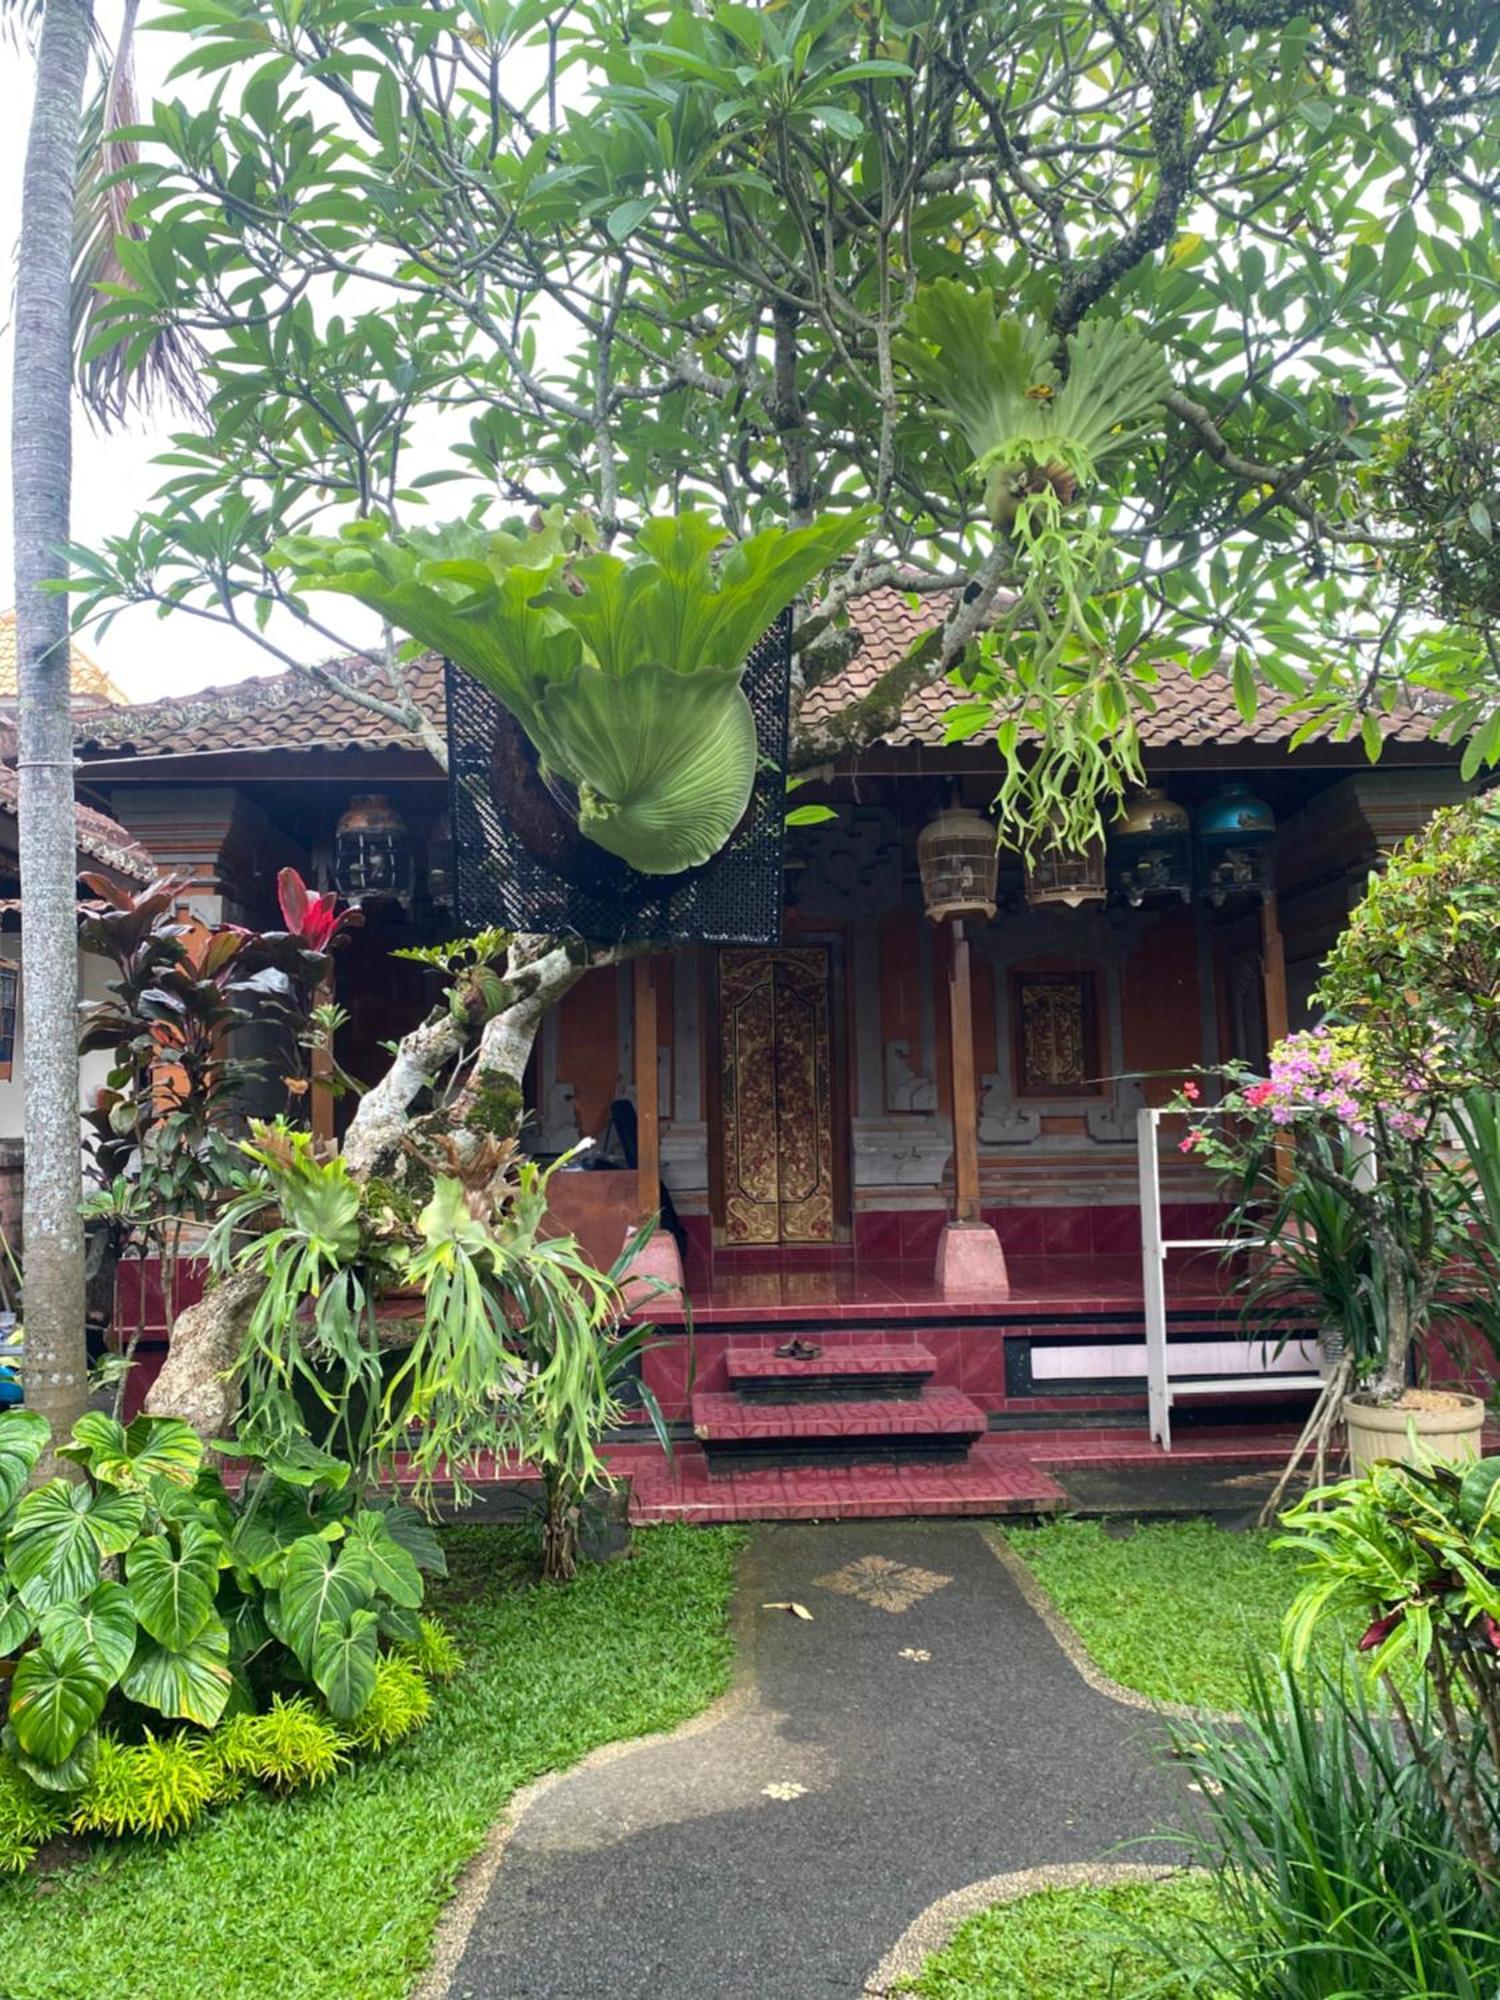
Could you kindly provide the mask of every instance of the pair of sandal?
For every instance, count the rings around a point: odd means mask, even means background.
[[[810,1360],[820,1357],[823,1352],[821,1345],[803,1340],[799,1337],[795,1337],[774,1348],[775,1357],[799,1360]]]

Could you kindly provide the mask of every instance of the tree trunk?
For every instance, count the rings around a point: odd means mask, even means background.
[[[24,1285],[27,1405],[50,1419],[55,1437],[67,1433],[86,1404],[87,1386],[77,1031],[76,845],[67,599],[44,591],[42,583],[63,573],[70,523],[72,353],[70,298],[76,158],[91,31],[91,9],[79,0],[45,0],[36,64],[35,94],[24,173],[16,287],[12,446],[19,709],[19,849],[24,898],[21,1043],[24,1080]]]
[[[460,1131],[467,1122],[508,1137],[519,1127],[521,1080],[543,1017],[589,968],[629,955],[630,947],[593,948],[546,938],[517,939],[504,975],[513,999],[484,1025],[470,1074],[452,1110]],[[257,1272],[240,1271],[212,1290],[175,1322],[168,1360],[146,1398],[149,1413],[182,1416],[206,1442],[231,1433],[237,1404],[229,1373],[263,1280]],[[343,1156],[359,1179],[390,1172],[398,1163],[416,1103],[464,1051],[470,1030],[444,1012],[430,1018],[401,1039],[389,1070],[361,1099],[344,1140]]]

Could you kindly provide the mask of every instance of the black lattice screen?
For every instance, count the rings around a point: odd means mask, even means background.
[[[542,781],[531,745],[502,705],[480,684],[448,662],[445,671],[457,917],[465,932],[491,926],[610,942],[626,939],[766,943],[780,938],[787,732],[791,655],[791,614],[787,611],[764,635],[749,657],[743,683],[756,723],[761,764],[745,819],[723,850],[701,868],[671,877],[644,876],[581,835],[571,815]]]

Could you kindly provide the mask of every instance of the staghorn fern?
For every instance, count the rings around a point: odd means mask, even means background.
[[[669,874],[703,864],[728,841],[749,804],[758,757],[754,720],[740,681],[755,641],[805,586],[862,538],[869,520],[858,510],[794,530],[769,529],[735,546],[716,564],[722,531],[694,512],[648,520],[634,538],[637,555],[567,554],[557,520],[525,538],[465,524],[396,536],[379,520],[353,523],[338,538],[292,537],[279,546],[278,560],[294,572],[298,587],[351,594],[425,646],[443,653],[489,688],[517,718],[549,772],[565,777],[577,791],[581,831],[644,874]]]
[[[1171,384],[1163,353],[1137,326],[1092,319],[1066,341],[1067,374],[1064,380],[1055,362],[1056,342],[1043,326],[997,313],[990,298],[944,278],[922,289],[911,306],[898,353],[920,385],[962,430],[974,456],[974,470],[986,476],[986,508],[996,525],[1009,526],[1024,495],[1051,492],[1063,504],[1096,479],[1101,461],[1139,436],[1150,412],[1161,403]]]

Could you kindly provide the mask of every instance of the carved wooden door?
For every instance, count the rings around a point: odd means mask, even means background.
[[[733,1245],[831,1242],[834,1232],[834,1145],[830,1059],[830,953],[826,945],[723,949],[720,955],[720,1150],[725,1238]]]

